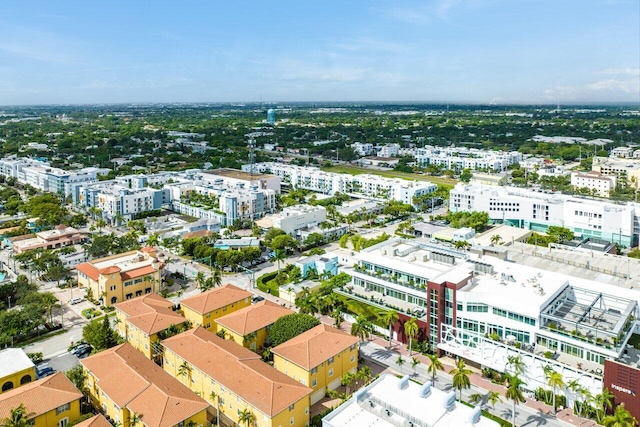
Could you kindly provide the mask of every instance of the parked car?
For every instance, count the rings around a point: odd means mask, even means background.
[[[92,346],[88,344],[84,343],[74,347],[71,351],[71,353],[77,356],[81,353],[87,351],[91,352],[92,348]]]
[[[56,370],[48,366],[46,366],[36,371],[36,378],[39,379],[52,375],[56,373]]]
[[[91,353],[92,349],[90,346],[89,348],[85,348],[85,349],[77,353],[76,355],[78,359],[82,359],[88,357]]]
[[[69,303],[73,305],[77,304],[85,300],[81,297],[74,297],[69,300]]]
[[[252,299],[252,302],[255,303],[265,300],[263,299],[265,298],[259,295],[255,295]]]

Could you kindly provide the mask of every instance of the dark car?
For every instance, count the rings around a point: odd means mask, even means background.
[[[47,366],[37,370],[36,373],[36,378],[39,379],[52,375],[56,373],[56,370],[52,368]]]
[[[92,350],[91,346],[90,348],[86,348],[75,354],[79,360],[87,357],[91,354]]]
[[[264,297],[260,296],[261,295],[257,295],[253,297],[252,300],[253,303],[256,303],[264,300]]]

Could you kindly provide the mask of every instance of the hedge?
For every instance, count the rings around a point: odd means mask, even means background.
[[[274,271],[276,272],[267,273],[257,279],[256,283],[259,290],[269,293],[275,296],[279,296],[279,287],[274,280],[278,273],[278,271]]]

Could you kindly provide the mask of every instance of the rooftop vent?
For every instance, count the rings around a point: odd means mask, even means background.
[[[407,375],[404,376],[404,377],[398,380],[397,385],[398,389],[402,390],[408,387],[409,380],[409,376]]]
[[[420,397],[426,397],[430,394],[430,390],[432,385],[431,381],[428,381],[422,385],[420,389]]]
[[[450,391],[445,397],[442,404],[444,409],[449,410],[453,407],[455,403],[456,397],[455,391]]]

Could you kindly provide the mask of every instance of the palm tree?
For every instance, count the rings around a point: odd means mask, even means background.
[[[416,367],[421,363],[416,357],[412,357],[411,364],[412,369],[415,371]]]
[[[430,362],[429,366],[427,368],[427,373],[432,375],[432,385],[435,381],[436,375],[438,370],[444,371],[444,367],[437,354],[426,355],[429,358]]]
[[[355,323],[352,324],[351,329],[351,335],[358,337],[362,341],[368,338],[370,334],[372,329],[372,325],[370,321],[363,316],[358,316]]]
[[[220,287],[222,283],[222,274],[220,269],[216,268],[213,271],[212,276],[213,286],[216,287]]]
[[[492,408],[494,408],[496,403],[501,403],[503,402],[502,397],[500,393],[496,391],[489,391],[487,395],[486,401],[490,404]]]
[[[135,413],[132,413],[129,420],[129,424],[131,427],[135,427],[136,425],[142,421],[143,415],[144,414],[138,414],[134,412]]]
[[[205,290],[205,286],[206,278],[203,272],[199,271],[196,276],[195,278],[195,282],[197,283],[199,290],[200,288],[203,292]]]
[[[34,413],[28,413],[24,403],[22,403],[17,407],[10,410],[10,416],[0,421],[0,427],[28,427],[32,425],[30,418],[34,416]]]
[[[623,403],[622,403],[616,407],[614,414],[604,417],[602,424],[606,427],[633,427],[637,425],[637,421],[625,408]]]
[[[596,414],[598,423],[602,423],[607,411],[611,410],[614,396],[606,387],[601,393],[595,396],[594,400],[597,406]]]
[[[388,326],[389,332],[389,348],[391,348],[392,340],[392,327],[399,319],[399,315],[397,311],[393,310],[389,310],[384,312],[383,316],[381,317],[381,321],[383,324]]]
[[[495,244],[499,244],[502,240],[501,236],[497,234],[491,236],[490,241],[491,245],[494,246]]]
[[[507,360],[507,366],[509,366],[513,369],[514,373],[514,374],[519,375],[524,373],[524,369],[526,365],[523,361],[521,355],[516,355],[518,356],[508,356]]]
[[[407,362],[401,357],[403,356],[399,355],[395,363],[400,367],[401,371],[402,374],[403,372],[402,366]]]
[[[180,365],[179,366],[177,374],[181,376],[190,378],[189,379],[190,381],[191,377],[191,371],[192,371],[191,367],[186,360]]]
[[[519,377],[518,375],[507,375],[507,389],[505,395],[506,398],[513,401],[512,419],[512,423],[513,427],[515,427],[516,407],[517,403],[524,403],[525,399],[522,391],[521,386],[525,384]]]
[[[466,365],[463,359],[459,359],[455,368],[450,371],[449,374],[453,375],[453,379],[452,383],[453,387],[459,389],[459,399],[461,402],[461,397],[462,389],[470,388],[471,384],[469,376],[472,374],[472,371],[466,368]]]
[[[334,320],[334,327],[338,328],[339,329],[343,320],[342,313],[343,315],[341,307],[337,307],[331,312],[331,316]]]
[[[359,382],[362,381],[365,383],[367,379],[371,376],[371,368],[368,366],[363,366],[362,368],[358,370],[355,376],[356,383],[356,387],[359,388]]]
[[[278,267],[278,273],[280,273],[280,263],[287,259],[286,253],[285,251],[281,249],[276,249],[272,254],[270,258],[271,263],[272,262],[276,262]]]
[[[344,373],[341,379],[341,385],[345,386],[346,390],[347,397],[350,393],[350,387],[352,383],[355,379],[355,374],[349,371],[345,372],[347,373]]]
[[[245,409],[239,412],[238,415],[238,420],[240,424],[246,424],[247,427],[255,423],[256,419],[256,415],[250,410],[246,407]]]
[[[556,415],[556,386],[561,388],[565,386],[562,375],[558,372],[552,371],[547,378],[547,385],[553,387],[553,411]]]
[[[214,391],[212,391],[209,396],[210,400],[215,402],[216,408],[216,423],[217,427],[221,426],[220,425],[220,412],[218,396]]]
[[[160,241],[158,233],[153,233],[151,234],[150,234],[147,240],[147,245],[155,247],[156,245],[157,247]]]
[[[415,318],[411,318],[411,319],[404,323],[404,329],[405,335],[409,337],[409,356],[413,355],[412,354],[412,340],[418,333],[419,329]]]
[[[459,240],[455,242],[454,243],[454,248],[459,250],[463,250],[467,248],[472,245],[467,241],[465,240]]]

